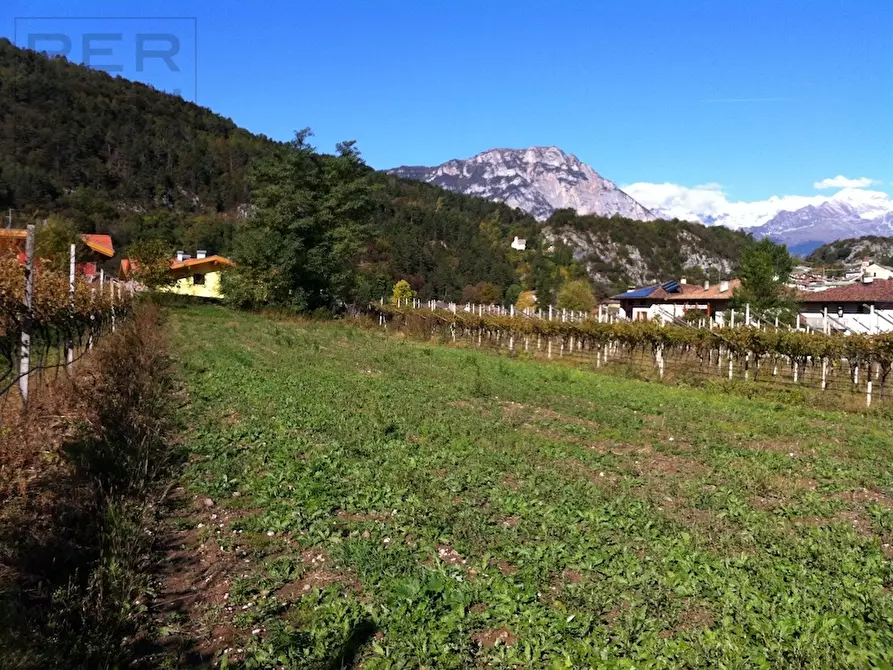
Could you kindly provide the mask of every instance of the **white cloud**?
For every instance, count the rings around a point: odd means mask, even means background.
[[[824,189],[863,188],[867,188],[878,182],[874,180],[866,177],[862,177],[853,179],[839,175],[835,177],[824,179],[813,184],[814,188],[819,190]]]
[[[820,205],[828,201],[843,202],[856,207],[863,216],[875,216],[879,212],[893,210],[893,202],[886,193],[849,188],[841,190],[832,196],[820,195],[806,196],[794,195],[772,196],[765,200],[753,201],[730,201],[720,184],[712,183],[691,187],[668,183],[637,182],[620,188],[644,206],[663,217],[702,222],[709,224],[719,224],[732,228],[746,228],[764,224],[781,211],[794,211],[810,205]]]

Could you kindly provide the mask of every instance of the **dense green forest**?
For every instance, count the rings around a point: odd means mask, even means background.
[[[287,159],[296,146],[245,131],[212,111],[150,87],[16,47],[0,39],[0,208],[14,208],[16,226],[57,213],[73,221],[83,232],[110,232],[120,253],[136,240],[160,239],[172,247],[225,254],[253,269],[252,277],[263,276],[259,263],[286,263],[281,249],[294,249],[293,263],[314,261],[301,250],[321,240],[330,257],[351,265],[352,277],[338,289],[318,287],[306,307],[325,300],[370,299],[389,295],[395,282],[405,278],[419,297],[460,300],[486,297],[512,303],[523,290],[535,290],[541,302],[553,300],[563,283],[585,277],[602,296],[639,282],[689,275],[694,280],[711,272],[729,275],[749,238],[740,233],[681,222],[644,222],[558,213],[544,224],[507,206],[378,172],[366,166],[353,144],[339,145],[334,155],[318,153],[309,143],[309,134],[301,133],[301,168],[277,178],[275,164]],[[281,187],[298,202],[310,204],[273,211]],[[273,189],[265,209],[258,206],[257,189]],[[515,235],[527,240],[526,251],[512,250],[509,244]],[[252,289],[259,300],[279,289],[267,285]],[[301,225],[285,225],[291,218]]]

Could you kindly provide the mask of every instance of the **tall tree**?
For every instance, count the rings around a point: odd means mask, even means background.
[[[234,240],[236,269],[228,274],[222,291],[232,303],[250,307],[269,304],[300,310],[311,310],[351,299],[355,286],[355,271],[368,231],[368,222],[375,206],[371,170],[364,165],[353,142],[339,143],[336,156],[321,156],[307,141],[310,130],[296,132],[294,141],[255,165],[251,175],[256,213],[244,223]]]
[[[132,265],[132,274],[136,280],[151,290],[174,284],[175,280],[171,273],[170,266],[173,250],[163,240],[156,239],[139,240],[130,245],[127,250],[127,255]]]
[[[742,254],[739,270],[741,284],[735,291],[733,297],[733,307],[743,307],[748,304],[758,314],[774,311],[787,311],[793,307],[792,291],[785,285],[793,268],[793,262],[786,247],[765,238],[757,242],[750,244]]]
[[[596,300],[592,288],[586,280],[579,279],[570,281],[564,284],[558,293],[557,300],[557,307],[561,309],[566,309],[589,312],[595,308]]]

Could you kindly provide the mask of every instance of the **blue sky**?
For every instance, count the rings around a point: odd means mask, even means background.
[[[8,0],[0,10],[0,32],[24,44],[26,35],[42,31],[72,34],[75,53],[84,32],[123,34],[105,63],[122,63],[124,76],[147,78],[161,88],[173,88],[253,131],[286,140],[298,128],[311,126],[317,147],[330,152],[338,140],[356,139],[368,163],[380,169],[402,164],[435,164],[495,147],[554,145],[574,154],[617,183],[665,183],[690,187],[711,183],[731,200],[761,200],[773,195],[814,195],[814,182],[837,176],[877,180],[872,187],[893,192],[893,3],[889,0],[625,0],[621,2],[438,1],[200,2],[156,2],[136,12],[125,3],[84,0],[78,3]],[[176,76],[162,68],[135,72],[133,43],[136,32],[163,33],[167,30],[182,38]],[[126,24],[94,19],[37,22],[14,17],[43,16],[102,17],[135,15],[195,17],[195,23],[147,19]]]

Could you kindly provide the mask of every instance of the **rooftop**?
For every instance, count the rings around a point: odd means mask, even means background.
[[[730,297],[734,291],[740,284],[740,280],[732,280],[711,285],[706,290],[702,285],[683,283],[674,280],[631,290],[625,293],[613,296],[613,299],[622,300],[648,298],[672,301],[688,301],[726,299]],[[723,284],[727,284],[727,288],[722,290]]]
[[[821,291],[799,291],[796,296],[798,301],[804,303],[836,303],[856,302],[860,303],[877,302],[893,302],[893,279],[875,279],[871,282],[858,282]]]
[[[96,234],[81,234],[81,239],[87,247],[96,252],[108,257],[113,257],[115,253],[112,240],[110,235]],[[27,231],[23,229],[0,229],[0,241],[7,240],[16,245],[20,244],[24,245],[27,238]]]

